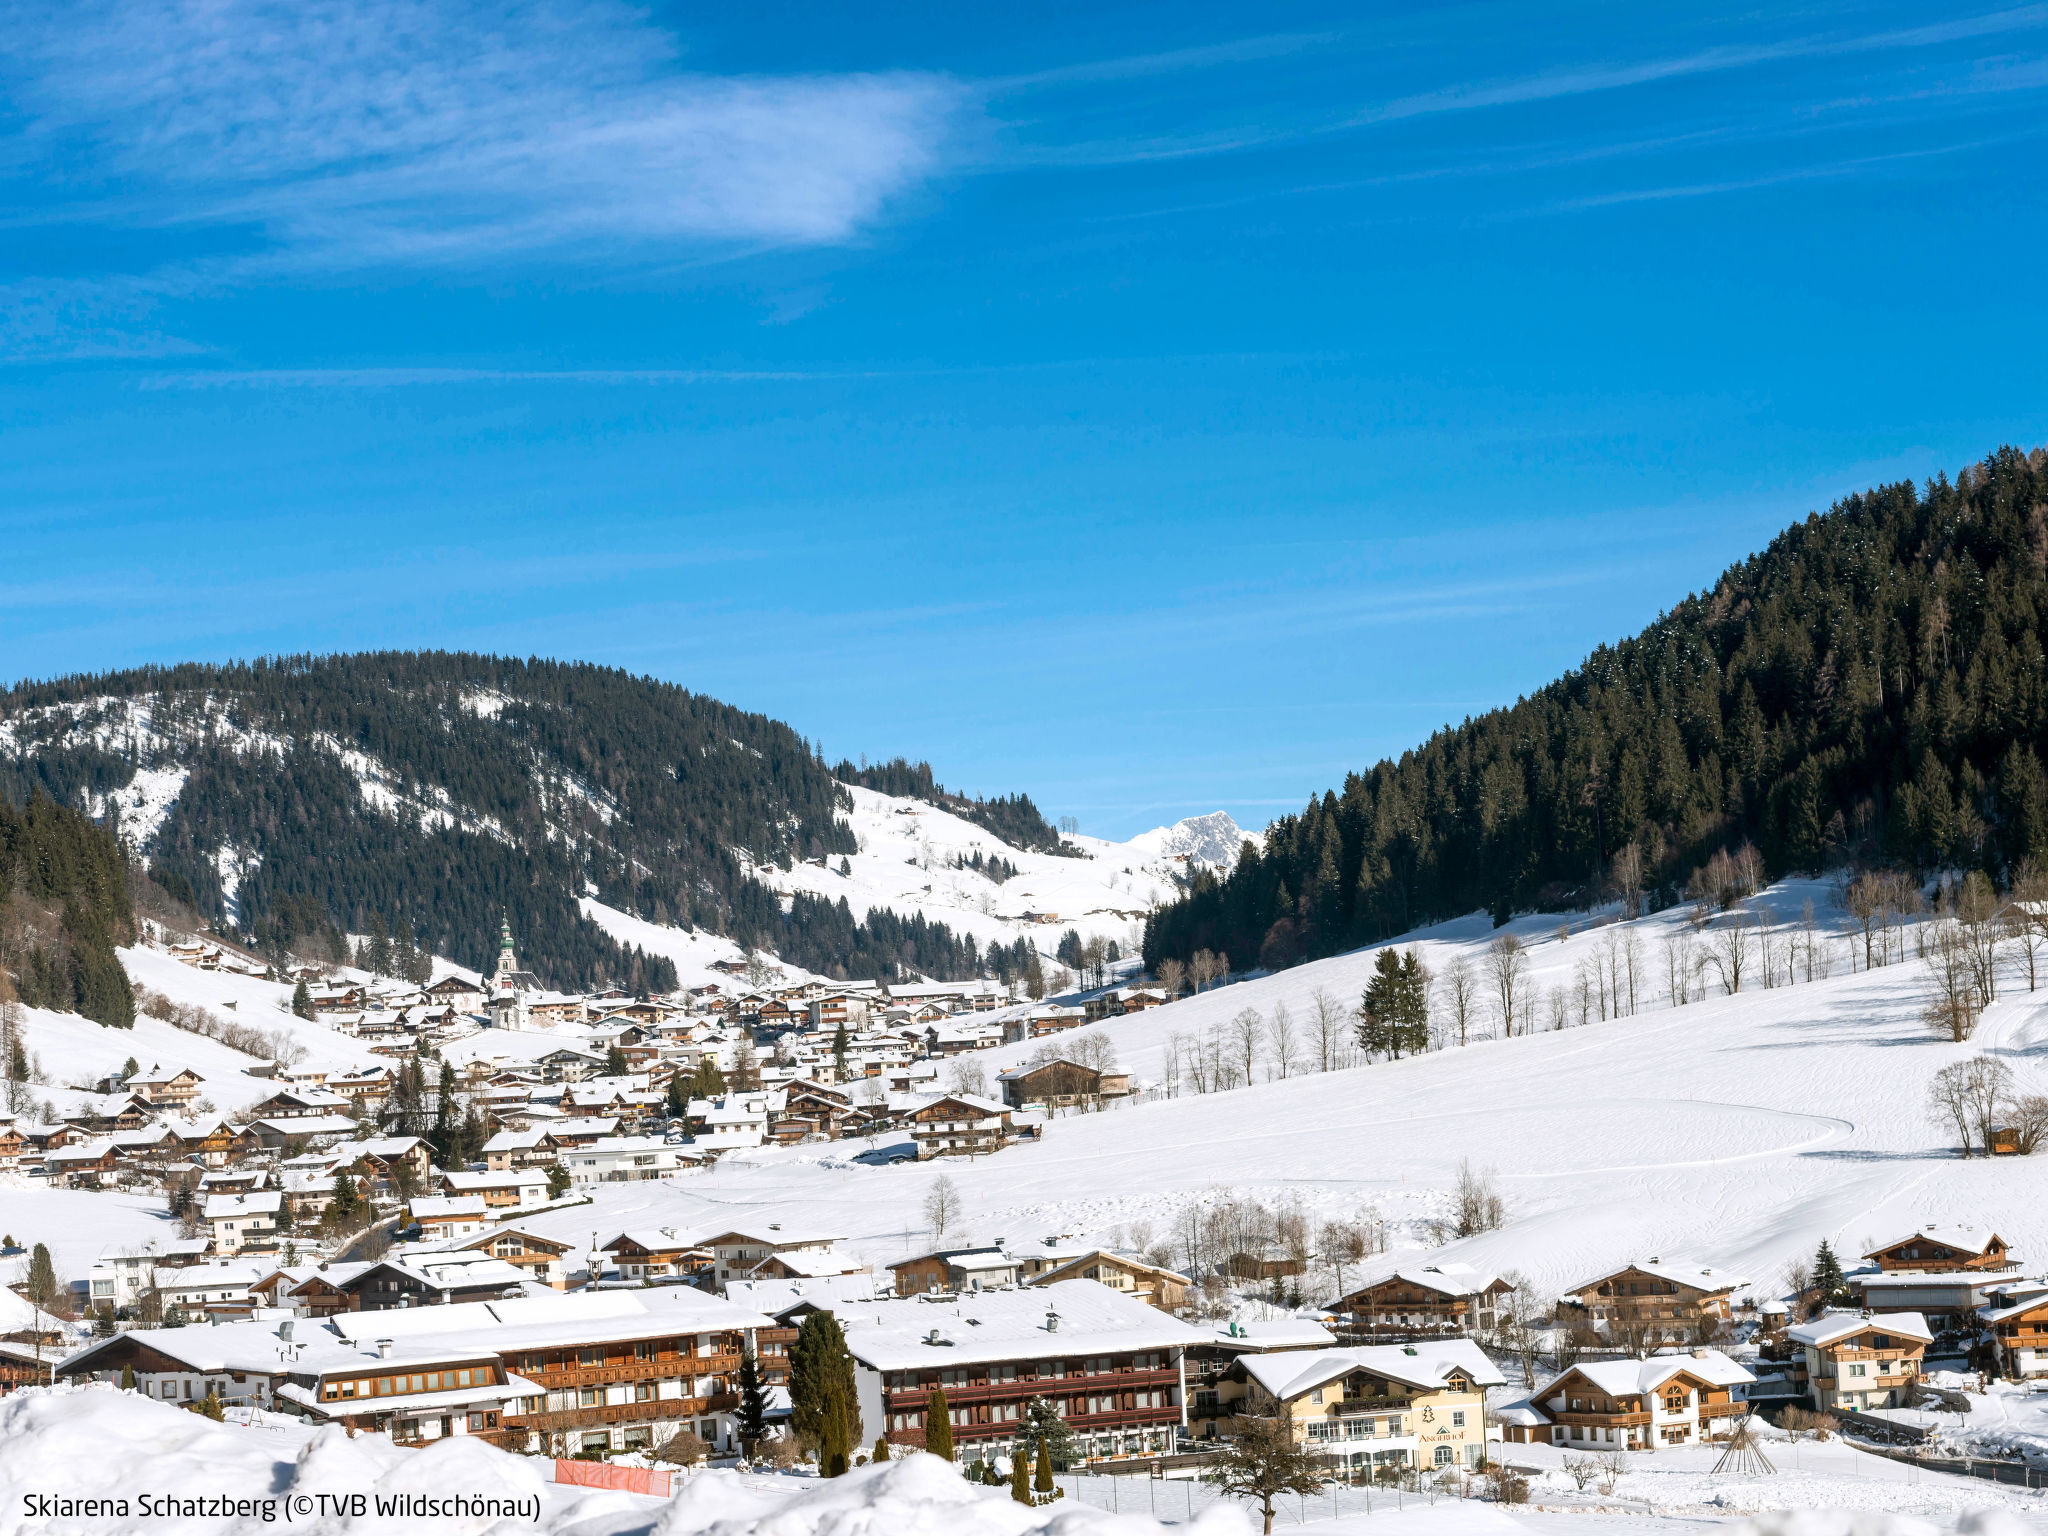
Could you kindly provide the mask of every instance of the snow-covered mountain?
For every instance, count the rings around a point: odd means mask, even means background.
[[[473,967],[491,963],[501,911],[509,907],[523,955],[548,979],[567,986],[637,977],[659,987],[739,946],[796,953],[814,969],[856,967],[847,921],[823,922],[800,898],[820,897],[862,924],[878,909],[945,927],[904,962],[933,974],[975,963],[963,948],[1029,940],[1049,955],[1068,928],[1135,950],[1148,911],[1175,898],[1194,868],[1231,862],[1241,835],[1226,814],[1197,817],[1122,843],[1058,835],[1023,795],[986,803],[943,792],[923,765],[905,775],[914,794],[885,794],[839,778],[789,727],[668,686],[592,667],[394,653],[280,665],[154,670],[62,684],[26,685],[0,697],[0,773],[110,820],[163,884],[222,926],[300,946],[383,923],[412,930],[421,946]]]

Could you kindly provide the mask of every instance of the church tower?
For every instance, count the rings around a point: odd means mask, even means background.
[[[509,923],[509,913],[505,913],[501,920],[501,946],[493,981],[493,990],[511,990],[515,984],[513,979],[519,970]]]

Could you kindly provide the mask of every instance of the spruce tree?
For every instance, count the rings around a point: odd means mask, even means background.
[[[24,1287],[24,1297],[35,1307],[45,1312],[54,1313],[61,1299],[61,1287],[55,1272],[52,1258],[46,1245],[38,1241],[33,1248]]]
[[[305,979],[301,976],[296,983],[291,1000],[290,1009],[295,1016],[308,1021],[315,1019],[316,1011]]]
[[[1847,1299],[1847,1284],[1842,1266],[1827,1240],[1823,1239],[1819,1245],[1814,1264],[1813,1283],[1823,1305],[1837,1305]]]
[[[764,1384],[755,1352],[750,1346],[743,1351],[738,1377],[739,1401],[737,1416],[737,1428],[743,1447],[748,1454],[767,1436],[766,1420],[767,1404]]]
[[[860,1434],[860,1420],[852,1357],[846,1347],[843,1332],[830,1312],[818,1311],[806,1318],[790,1351],[789,1391],[794,1429],[818,1444],[820,1465],[826,1477],[843,1475]]]
[[[615,1041],[607,1048],[604,1065],[604,1075],[615,1077],[629,1075],[630,1065],[621,1047]]]
[[[925,1413],[926,1428],[925,1434],[927,1452],[950,1462],[955,1454],[949,1406],[943,1388],[934,1386],[929,1393]]]
[[[225,1417],[223,1406],[215,1390],[210,1388],[196,1406],[195,1412],[214,1422],[223,1422]]]

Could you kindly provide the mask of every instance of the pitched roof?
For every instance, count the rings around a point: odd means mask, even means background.
[[[1631,1270],[1711,1294],[1734,1290],[1749,1284],[1748,1279],[1732,1273],[1716,1273],[1712,1268],[1695,1266],[1675,1261],[1667,1262],[1658,1257],[1620,1265],[1570,1289],[1568,1295],[1581,1295],[1594,1291],[1599,1284]]]
[[[1994,1241],[2000,1241],[1994,1229],[1974,1225],[1929,1223],[1901,1237],[1879,1245],[1862,1256],[1872,1259],[1898,1245],[1920,1238],[1930,1239],[1949,1248],[1967,1253],[1983,1255]]]
[[[1856,1313],[1840,1312],[1824,1314],[1821,1318],[1789,1329],[1788,1336],[1795,1343],[1821,1348],[1851,1337],[1865,1329],[1932,1342],[1932,1332],[1922,1315],[1914,1312],[1889,1312],[1874,1317]]]
[[[914,1298],[839,1303],[832,1308],[854,1357],[875,1371],[1177,1347],[1202,1342],[1203,1333],[1136,1299],[1093,1281],[1072,1280],[1045,1287],[967,1292],[940,1304]],[[935,1329],[944,1343],[928,1342]]]
[[[1576,1374],[1610,1397],[1635,1396],[1659,1390],[1669,1379],[1686,1373],[1717,1387],[1748,1383],[1755,1379],[1752,1373],[1720,1351],[1704,1350],[1682,1355],[1658,1355],[1645,1358],[1582,1362],[1553,1378],[1531,1398],[1542,1399],[1568,1377]]]
[[[1479,1387],[1503,1385],[1506,1378],[1474,1341],[1464,1339],[1446,1339],[1406,1345],[1368,1346],[1341,1350],[1285,1352],[1248,1356],[1242,1361],[1248,1374],[1275,1397],[1285,1400],[1360,1370],[1413,1386],[1436,1390],[1445,1388],[1451,1370],[1461,1371]]]

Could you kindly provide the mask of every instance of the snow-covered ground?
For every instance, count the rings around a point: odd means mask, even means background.
[[[857,920],[877,906],[908,916],[916,912],[976,938],[984,947],[1028,936],[1048,956],[1069,927],[1087,938],[1100,936],[1133,953],[1140,946],[1146,913],[1179,895],[1175,877],[1186,878],[1192,860],[1228,866],[1242,837],[1231,818],[1220,812],[1154,830],[1122,843],[1087,837],[1067,838],[1085,857],[1067,857],[1017,849],[975,824],[930,804],[851,787],[852,809],[847,815],[860,849],[845,859],[851,874],[840,874],[840,857],[783,871],[770,866],[750,866],[758,879],[781,892],[805,891],[834,901],[844,899]],[[999,883],[973,868],[955,866],[979,853],[985,862],[1000,857],[1019,872]],[[1052,917],[1050,921],[1025,921],[1026,913]]]
[[[1173,1038],[1196,1039],[1254,1009],[1268,1031],[1250,1087],[1054,1119],[1041,1142],[972,1162],[885,1167],[856,1162],[864,1143],[761,1149],[663,1184],[606,1189],[573,1237],[607,1221],[690,1224],[753,1212],[842,1233],[859,1255],[887,1263],[930,1239],[920,1210],[931,1183],[943,1174],[960,1188],[971,1235],[1028,1244],[1054,1234],[1112,1242],[1144,1232],[1169,1242],[1188,1206],[1245,1195],[1331,1217],[1376,1210],[1397,1244],[1377,1265],[1414,1259],[1431,1220],[1447,1215],[1461,1162],[1495,1173],[1507,1207],[1504,1227],[1432,1250],[1433,1256],[1519,1273],[1549,1296],[1629,1259],[1682,1256],[1778,1293],[1786,1264],[1825,1238],[1850,1255],[1933,1220],[1994,1225],[2030,1266],[2048,1261],[2048,1159],[1962,1160],[1923,1107],[1929,1079],[1944,1065],[1984,1049],[2009,1063],[2025,1091],[2048,1091],[2048,988],[2030,996],[2014,975],[1968,1045],[1938,1041],[1917,1019],[1928,981],[1916,961],[1851,973],[1838,952],[1832,978],[1713,996],[1674,1010],[1650,984],[1634,1016],[1496,1039],[1480,1024],[1463,1047],[1321,1073],[1313,1043],[1299,1038],[1289,1077],[1279,1079],[1269,1028],[1282,1004],[1304,1035],[1319,991],[1352,1010],[1375,960],[1369,950],[1298,967],[1101,1025],[1130,1069],[1158,1083]],[[1531,995],[1568,983],[1576,962],[1601,953],[1612,928],[1556,936],[1557,919],[1529,919],[1514,925],[1529,946]],[[1412,940],[1440,976],[1459,958],[1479,964],[1494,932],[1481,916],[1423,931]],[[1673,911],[1636,922],[1648,972],[1685,919]],[[1782,913],[1828,897],[1818,884],[1787,883],[1766,897]],[[1033,1049],[1021,1044],[979,1057],[990,1073]]]
[[[102,1387],[22,1390],[0,1403],[0,1535],[149,1532],[250,1536],[287,1527],[331,1534],[546,1531],[554,1536],[1073,1536],[1240,1536],[1258,1527],[1246,1508],[1207,1489],[1140,1479],[1062,1478],[1063,1497],[1045,1508],[1027,1509],[932,1458],[914,1454],[828,1482],[804,1475],[707,1470],[684,1475],[668,1500],[553,1483],[551,1462],[506,1454],[468,1437],[402,1451],[380,1436],[311,1429],[277,1416],[221,1424],[133,1393]],[[1283,1499],[1276,1529],[1311,1529],[1368,1536],[1534,1536],[1546,1532],[1728,1532],[1730,1536],[2016,1536],[2048,1528],[2038,1495],[1919,1473],[1840,1447],[1808,1445],[1781,1453],[1778,1477],[1731,1481],[1708,1476],[1707,1453],[1657,1456],[1658,1469],[1629,1470],[1600,1514],[1557,1514],[1577,1499],[1557,1473],[1534,1478],[1531,1509],[1513,1511],[1473,1500],[1345,1490],[1328,1501]],[[393,1501],[467,1499],[472,1514],[401,1513]],[[107,1501],[88,1509],[62,1501]]]

